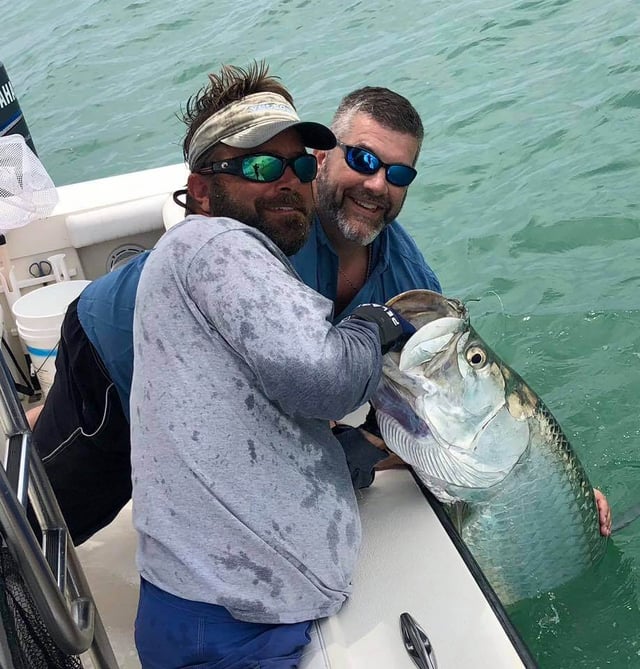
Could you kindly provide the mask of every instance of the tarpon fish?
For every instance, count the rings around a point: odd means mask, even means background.
[[[418,329],[399,352],[391,352],[384,357],[383,380],[373,400],[381,433],[388,447],[412,467],[422,482],[458,517],[458,530],[501,601],[507,604],[551,590],[577,576],[604,554],[605,540],[601,535],[592,485],[557,421],[532,389],[489,349],[471,326],[468,312],[463,303],[423,289],[403,293],[387,303]]]

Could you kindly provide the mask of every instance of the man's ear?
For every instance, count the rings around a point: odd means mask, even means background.
[[[197,204],[199,211],[193,212],[199,214],[210,215],[210,200],[209,196],[210,188],[210,182],[205,176],[191,172],[188,177],[187,184],[188,195],[192,198],[192,204]]]
[[[316,149],[313,152],[317,160],[318,164],[320,167],[325,160],[328,152],[324,150],[320,150]]]

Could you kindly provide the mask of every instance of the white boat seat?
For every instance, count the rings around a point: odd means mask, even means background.
[[[91,210],[76,214],[69,214],[66,219],[66,225],[72,245],[76,248],[82,248],[113,239],[130,237],[135,234],[162,229],[162,213],[166,195],[156,195],[140,200]]]
[[[57,188],[60,200],[52,215],[64,219],[72,247],[79,248],[151,231],[164,231],[163,211],[165,203],[174,191],[184,187],[189,172],[183,163],[159,168],[99,179],[81,184],[71,184]]]
[[[184,220],[186,214],[185,209],[174,202],[172,194],[165,201],[162,208],[162,218],[165,229],[168,230],[176,224]]]

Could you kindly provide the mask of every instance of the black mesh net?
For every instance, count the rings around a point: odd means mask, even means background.
[[[82,669],[83,665],[77,656],[67,656],[58,649],[46,628],[27,590],[14,560],[5,545],[0,550],[0,619],[9,643],[12,658],[15,669]]]

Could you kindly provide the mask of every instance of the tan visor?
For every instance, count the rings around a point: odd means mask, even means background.
[[[296,127],[306,147],[314,149],[328,150],[336,147],[336,140],[331,130],[322,124],[314,122],[302,122],[293,107],[281,95],[266,92],[251,94],[226,106],[206,120],[194,134],[189,147],[188,161],[191,171],[195,171],[199,160],[205,152],[220,142],[236,148],[254,148],[268,141],[281,132],[289,128]]]

